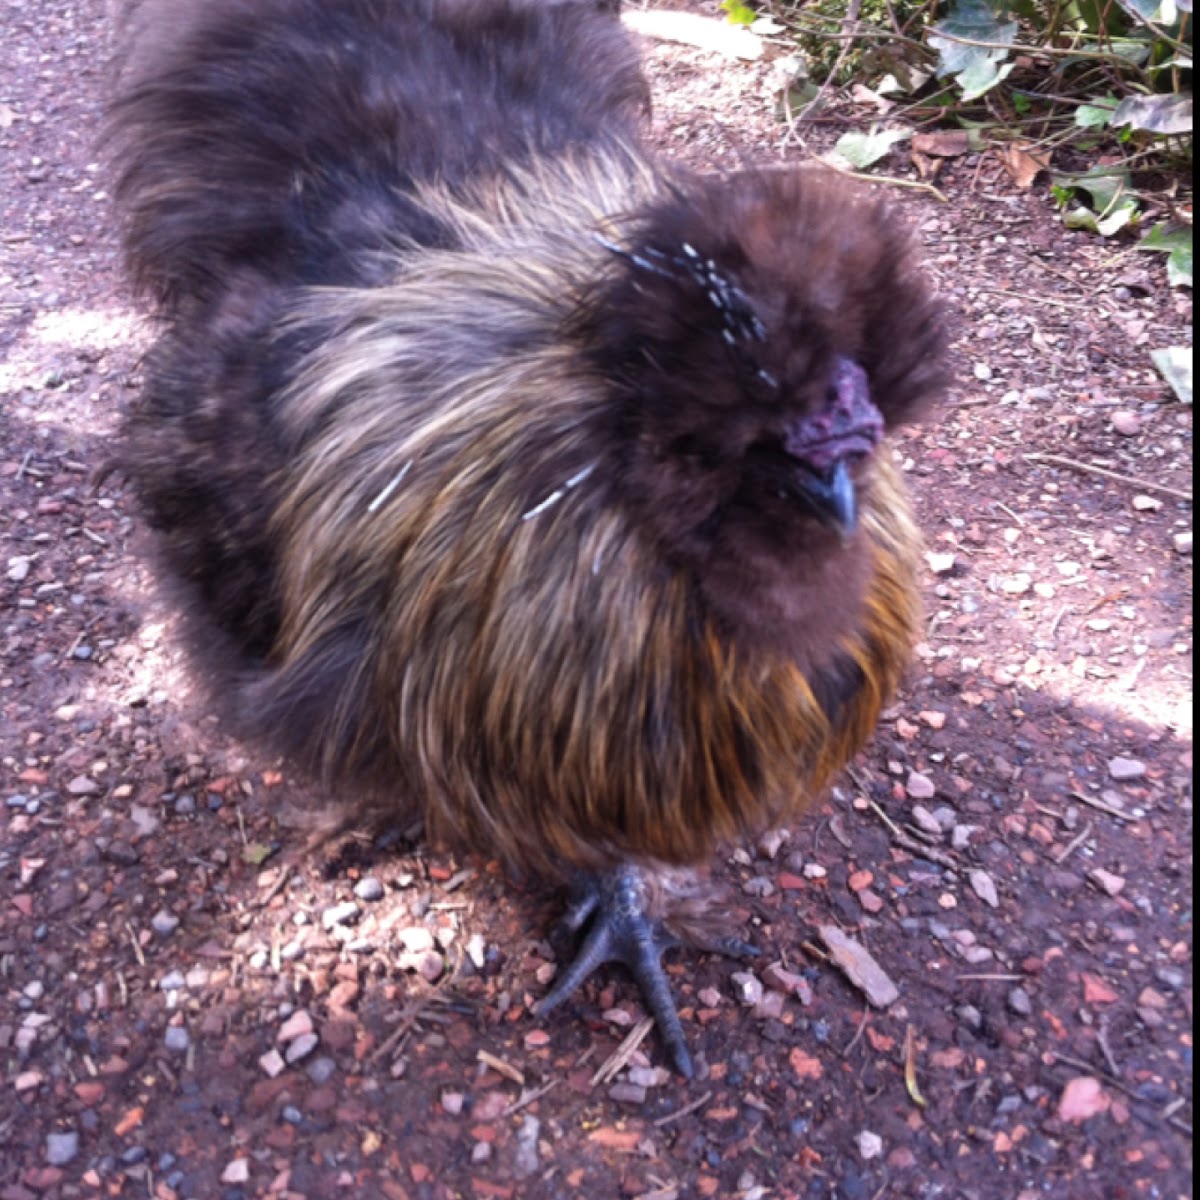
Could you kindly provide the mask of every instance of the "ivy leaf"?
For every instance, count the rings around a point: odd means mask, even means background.
[[[894,129],[888,130],[879,130],[873,127],[868,133],[853,132],[843,135],[835,145],[832,155],[844,164],[861,171],[873,165],[888,154],[895,144],[912,136],[911,130]]]
[[[1100,128],[1110,125],[1119,102],[1116,98],[1110,95],[1102,97],[1094,97],[1092,103],[1080,105],[1076,110],[1074,120],[1077,127],[1084,128]]]
[[[1128,97],[1118,105],[1112,117],[1112,125],[1117,126],[1130,126],[1135,129],[1163,135],[1180,135],[1192,132],[1193,116],[1193,98],[1190,93],[1168,95]]]
[[[1122,170],[1102,169],[1075,176],[1060,176],[1054,180],[1055,185],[1062,188],[1082,190],[1088,194],[1095,209],[1102,212],[1113,206],[1129,189],[1128,173]]]
[[[1015,48],[1018,23],[1014,21],[1001,21],[985,0],[959,0],[947,17],[933,25],[928,42],[939,54],[936,72],[938,78],[954,75],[962,89],[964,101],[976,99],[994,87],[1011,73],[1012,65],[1001,65],[1008,58],[1010,49]],[[990,46],[967,44],[980,42],[994,43]]]
[[[1193,402],[1193,368],[1194,356],[1192,348],[1181,346],[1172,346],[1150,352],[1152,361],[1181,402],[1190,406]]]
[[[1167,263],[1168,283],[1173,287],[1184,286],[1193,288],[1193,229],[1189,226],[1171,229],[1166,225],[1159,225],[1152,229],[1139,245],[1139,249],[1164,252],[1168,254]]]
[[[1007,78],[1014,68],[1014,64],[999,64],[995,61],[977,60],[958,75],[958,82],[962,90],[962,101],[971,101],[979,98]]]
[[[1064,216],[1064,222],[1067,228],[1093,232],[1105,237],[1111,237],[1120,230],[1133,222],[1137,215],[1138,207],[1136,198],[1130,197],[1118,202],[1100,214],[1082,206],[1069,210]]]
[[[1127,226],[1135,222],[1138,215],[1138,200],[1133,197],[1128,197],[1111,206],[1098,218],[1096,225],[1098,231],[1103,237],[1111,237]]]

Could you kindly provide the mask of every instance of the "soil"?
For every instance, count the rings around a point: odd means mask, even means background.
[[[691,1083],[669,1073],[628,980],[614,968],[544,1023],[529,1010],[552,976],[554,898],[513,889],[491,864],[405,844],[356,841],[314,857],[284,816],[307,785],[218,730],[192,689],[144,556],[144,536],[121,480],[94,481],[121,409],[135,393],[148,330],[124,287],[96,142],[109,33],[105,0],[7,0],[0,43],[0,819],[0,1200],[79,1197],[656,1198],[1182,1199],[1191,1195],[1192,947],[1191,850],[1191,418],[1151,367],[1151,349],[1190,342],[1191,291],[1170,290],[1161,258],[1064,228],[1043,183],[1024,189],[993,152],[941,159],[938,189],[885,188],[900,213],[918,227],[955,321],[957,383],[943,414],[897,443],[929,539],[928,628],[906,687],[866,754],[802,823],[731,851],[716,868],[764,954],[749,964],[677,955],[670,970],[699,1071]],[[657,95],[656,135],[666,151],[715,168],[813,155],[878,114],[841,97],[789,139],[773,115],[778,63],[746,62],[658,40],[646,46]],[[869,953],[896,997],[875,1008],[829,953],[830,926]],[[915,182],[917,165],[902,144],[880,170]]]

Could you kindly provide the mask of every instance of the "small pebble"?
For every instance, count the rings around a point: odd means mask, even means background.
[[[1028,993],[1022,987],[1015,987],[1009,993],[1007,998],[1008,1008],[1019,1016],[1028,1016],[1032,1014],[1033,1008],[1031,999]]]
[[[982,1013],[972,1005],[962,1005],[955,1009],[955,1015],[966,1025],[977,1032],[982,1028],[983,1020]]]
[[[1121,756],[1116,756],[1108,764],[1109,773],[1111,778],[1118,781],[1129,781],[1142,778],[1146,773],[1146,764],[1138,760]]]
[[[1126,882],[1124,878],[1101,868],[1095,868],[1089,872],[1088,876],[1097,887],[1111,897],[1117,896],[1124,889]]]
[[[354,894],[357,898],[366,902],[373,902],[382,899],[385,893],[384,887],[380,880],[371,875],[360,880],[354,887]]]
[[[909,775],[906,785],[907,794],[914,799],[932,799],[936,794],[936,788],[932,780],[927,776],[914,770]]]
[[[932,835],[941,836],[942,828],[939,822],[929,810],[922,805],[915,805],[912,810],[913,823],[923,831]]]
[[[538,1171],[540,1163],[539,1137],[540,1129],[540,1119],[527,1113],[516,1133],[516,1152],[514,1156],[514,1166],[519,1176],[531,1176]]]
[[[177,1053],[186,1052],[191,1041],[186,1027],[179,1025],[172,1025],[167,1028],[164,1039],[164,1044],[168,1050]]]
[[[303,1060],[315,1050],[319,1042],[318,1034],[314,1033],[308,1033],[297,1038],[290,1042],[285,1053],[286,1062],[291,1065]]]
[[[1131,437],[1138,435],[1141,431],[1142,427],[1141,421],[1137,414],[1129,410],[1116,410],[1112,413],[1111,420],[1112,427],[1120,436]]]
[[[869,1161],[881,1156],[883,1152],[883,1140],[879,1135],[870,1131],[864,1130],[857,1136],[856,1141],[860,1155],[864,1161]]]
[[[282,1056],[277,1049],[273,1048],[258,1059],[259,1066],[268,1077],[275,1078],[284,1070],[286,1065]]]
[[[999,906],[999,899],[994,879],[985,871],[977,869],[968,872],[968,879],[972,888],[978,897],[991,907],[995,908]]]
[[[360,911],[357,904],[352,901],[346,901],[326,909],[322,912],[321,919],[322,926],[326,929],[331,929],[338,925],[351,923],[358,918]]]
[[[306,1010],[300,1009],[291,1014],[280,1028],[276,1036],[277,1043],[283,1043],[290,1042],[300,1037],[310,1035],[314,1029],[313,1020]]]
[[[398,931],[396,936],[403,946],[404,950],[412,955],[433,950],[435,943],[432,931],[424,926],[410,926]]]
[[[616,1102],[634,1105],[641,1105],[645,1103],[647,1093],[645,1088],[632,1083],[616,1083],[609,1090],[609,1097]]]
[[[310,1080],[315,1084],[320,1085],[329,1081],[336,1071],[336,1062],[328,1056],[322,1056],[315,1059],[308,1067],[306,1072]]]
[[[788,840],[791,834],[785,829],[774,829],[766,832],[759,838],[757,849],[762,856],[770,860],[774,860],[782,847]]]
[[[179,927],[180,919],[172,913],[161,909],[151,920],[151,926],[155,933],[163,938],[169,936]]]
[[[737,998],[744,1005],[756,1005],[762,1000],[764,991],[762,982],[751,972],[734,972],[731,977]]]
[[[248,1182],[250,1175],[248,1158],[237,1158],[227,1164],[221,1175],[221,1182],[234,1185]]]
[[[80,1138],[77,1131],[67,1131],[47,1134],[45,1154],[47,1162],[52,1166],[63,1166],[72,1161],[78,1153],[80,1144]]]

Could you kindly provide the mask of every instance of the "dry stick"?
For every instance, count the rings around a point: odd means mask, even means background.
[[[710,1089],[699,1097],[682,1108],[653,1121],[653,1127],[662,1128],[679,1120],[702,1107],[712,1098],[713,1093]]]
[[[1049,463],[1096,475],[1151,491],[1156,491],[1190,503],[1193,503],[1193,494],[1159,484],[1116,472],[1055,454],[1036,452],[1023,455],[1026,461]]]
[[[1101,1020],[1097,1028],[1096,1035],[1097,1044],[1102,1052],[1111,1072],[1114,1077],[1120,1078],[1122,1073],[1115,1059],[1107,1038],[1107,1018]]]
[[[1056,865],[1061,865],[1090,838],[1093,832],[1093,824],[1089,821],[1084,830],[1061,851],[1053,857]]]
[[[292,878],[291,865],[282,866],[277,877],[268,889],[266,893],[257,904],[250,906],[261,910],[268,906],[275,897],[285,888]]]
[[[479,1049],[476,1056],[478,1061],[519,1086],[524,1088],[525,1080],[524,1073],[518,1068],[486,1050]]]
[[[1122,821],[1129,822],[1137,821],[1137,818],[1099,799],[1071,789],[1068,794],[1073,798],[1086,805]]]
[[[1049,633],[1050,638],[1055,638],[1060,624],[1071,608],[1070,603],[1062,606],[1052,623]]]
[[[985,293],[1014,298],[1029,302],[1049,305],[1071,310],[1091,309],[1091,306],[1084,301],[1065,301],[1051,297],[1042,296],[993,287],[981,287],[977,290]]]
[[[647,1036],[654,1024],[653,1018],[645,1017],[633,1028],[610,1058],[596,1071],[589,1084],[593,1087],[609,1082],[626,1066]]]
[[[1083,1060],[1060,1052],[1056,1050],[1049,1051],[1055,1060],[1064,1064],[1087,1072],[1091,1074],[1096,1073],[1097,1069],[1094,1065]],[[1099,1072],[1107,1081],[1133,1099],[1141,1101],[1142,1098],[1135,1089],[1105,1069]]]
[[[928,192],[942,203],[949,203],[948,196],[932,184],[893,176],[872,175],[867,173],[854,171],[841,167],[827,158],[823,158],[819,161],[825,167],[848,178],[871,183],[876,183]]]
[[[854,1035],[840,1055],[844,1058],[848,1057],[851,1052],[862,1037],[869,1022],[870,1014],[869,1009],[864,1009],[859,1022],[858,1027]]]
[[[1024,527],[1025,521],[1022,517],[1005,504],[999,501],[995,501],[995,506],[1000,509],[1013,519],[1019,526]]]
[[[537,1088],[522,1095],[522,1097],[510,1105],[502,1112],[502,1116],[509,1116],[529,1106],[544,1096],[562,1081],[556,1078]]]

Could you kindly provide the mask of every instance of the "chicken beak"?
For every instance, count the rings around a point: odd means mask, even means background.
[[[858,516],[858,499],[855,485],[845,459],[837,459],[827,473],[819,474],[809,471],[802,472],[801,491],[817,517],[828,527],[837,533],[843,542],[851,540],[857,528]]]

